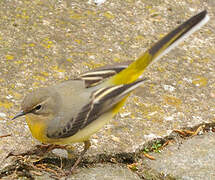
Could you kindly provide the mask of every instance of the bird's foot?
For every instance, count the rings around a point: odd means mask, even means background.
[[[13,152],[11,152],[7,155],[6,159],[7,158],[11,156],[19,156],[34,155],[41,156],[53,150],[54,149],[58,148],[59,149],[66,149],[67,147],[68,146],[63,146],[52,144],[43,144],[41,145],[37,145],[31,149],[26,152],[22,153],[17,153],[17,154]]]

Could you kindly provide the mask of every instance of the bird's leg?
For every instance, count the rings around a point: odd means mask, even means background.
[[[84,150],[83,150],[74,164],[71,169],[71,173],[72,173],[74,169],[75,169],[82,159],[82,158],[91,145],[90,141],[88,140],[86,141],[84,141]]]

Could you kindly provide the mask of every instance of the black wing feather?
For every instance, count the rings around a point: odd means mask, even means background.
[[[108,87],[97,93],[99,91],[94,91],[95,97],[93,94],[91,100],[87,105],[83,106],[83,107],[76,117],[71,119],[66,125],[66,126],[59,131],[59,132],[54,134],[54,135],[55,136],[51,135],[52,138],[64,138],[69,137],[75,134],[80,130],[84,128],[91,123],[97,119],[104,113],[109,111],[110,110],[118,103],[129,93],[134,89],[140,85],[146,79],[143,79],[130,84],[128,84],[109,87]]]
[[[80,75],[79,79],[81,79],[85,81],[85,87],[88,88],[94,86],[115,75],[128,67],[128,65],[132,62],[128,61],[127,62],[121,63],[116,64],[102,67],[98,68],[88,72],[84,73]]]

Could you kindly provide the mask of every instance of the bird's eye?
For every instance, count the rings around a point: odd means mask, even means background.
[[[35,108],[36,111],[37,109],[37,111],[41,109],[42,106],[41,105],[37,105]]]

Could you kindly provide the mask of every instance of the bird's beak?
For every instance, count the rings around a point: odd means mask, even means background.
[[[15,115],[12,119],[13,120],[17,118],[26,114],[24,111],[21,111]]]

